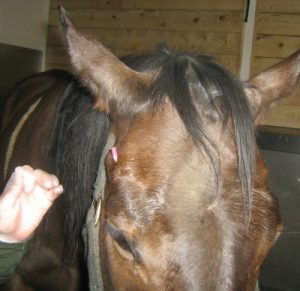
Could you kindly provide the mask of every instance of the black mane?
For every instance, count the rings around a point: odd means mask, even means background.
[[[71,75],[70,77],[71,81],[69,86],[64,94],[56,117],[56,121],[50,141],[50,145],[48,150],[48,154],[52,170],[59,178],[64,187],[64,195],[62,195],[63,202],[66,210],[64,214],[64,235],[66,243],[65,250],[71,251],[77,248],[81,238],[82,228],[85,222],[87,211],[91,204],[93,197],[94,185],[103,149],[106,143],[109,129],[109,119],[106,113],[101,113],[93,108],[94,101],[90,93],[83,88]]]
[[[252,115],[240,82],[228,71],[208,57],[183,53],[174,53],[162,46],[157,54],[152,54],[141,56],[125,56],[121,60],[136,71],[148,71],[161,68],[152,85],[150,92],[151,103],[157,107],[167,95],[170,99],[195,142],[201,146],[210,159],[216,174],[216,182],[218,186],[219,174],[219,166],[214,152],[208,149],[214,146],[205,133],[203,120],[197,106],[205,103],[208,110],[213,110],[223,121],[223,130],[227,130],[228,120],[232,118],[238,162],[238,176],[243,194],[246,216],[250,221],[253,182],[255,173],[255,129]],[[77,247],[77,243],[81,238],[81,232],[87,212],[92,200],[93,189],[102,152],[107,140],[109,128],[109,117],[105,114],[93,109],[93,97],[71,76],[71,82],[62,99],[59,111],[57,115],[49,149],[49,155],[52,166],[53,172],[58,175],[65,188],[64,203],[70,211],[65,213],[64,235],[69,247]]]
[[[223,130],[227,129],[229,117],[232,119],[238,162],[238,175],[243,195],[246,218],[248,223],[251,217],[252,194],[253,184],[256,168],[256,155],[255,126],[252,114],[241,84],[231,73],[208,56],[194,55],[187,53],[176,53],[172,52],[163,45],[159,47],[158,53],[141,57],[127,56],[124,60],[131,63],[133,68],[139,71],[145,71],[160,68],[160,72],[152,85],[150,96],[153,105],[159,105],[167,95],[168,96],[179,114],[187,130],[191,135],[196,143],[202,147],[211,161],[216,174],[216,188],[218,188],[219,172],[219,168],[218,161],[215,157],[215,153],[211,152],[209,145],[215,147],[206,135],[204,127],[203,118],[199,114],[198,105],[203,106],[208,110],[214,111],[221,118],[223,125]]]

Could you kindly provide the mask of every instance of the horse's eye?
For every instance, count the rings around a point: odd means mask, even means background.
[[[108,220],[107,221],[107,229],[109,233],[121,249],[129,253],[137,260],[139,259],[139,256],[136,250],[135,243],[127,238],[126,237],[122,232],[121,230],[120,230],[113,224]]]

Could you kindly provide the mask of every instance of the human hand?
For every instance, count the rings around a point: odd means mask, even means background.
[[[17,167],[7,183],[5,188],[0,198],[0,240],[6,242],[19,242],[29,238],[40,223],[43,217],[55,200],[63,191],[62,185],[60,185],[57,177],[39,169],[34,170],[29,166],[23,166],[21,167]]]

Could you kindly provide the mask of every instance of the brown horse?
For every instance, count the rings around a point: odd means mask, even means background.
[[[102,142],[105,143],[108,126],[108,116],[92,110],[92,98],[78,84],[69,73],[61,71],[50,71],[33,76],[19,83],[12,91],[7,100],[2,120],[2,126],[0,136],[0,160],[1,190],[16,165],[29,164],[36,168],[42,168],[55,173],[61,178],[67,188],[62,198],[58,200],[31,240],[27,252],[11,280],[5,285],[0,287],[1,290],[87,290],[85,276],[85,266],[82,254],[81,229],[85,219],[86,211],[91,204],[93,185],[102,149]],[[81,150],[87,138],[90,139],[89,148]],[[87,126],[89,122],[94,123],[92,127]],[[68,150],[70,144],[73,150]]]
[[[300,69],[300,51],[245,83],[239,82],[225,69],[207,57],[183,53],[173,53],[163,47],[159,53],[140,58],[130,57],[125,59],[126,65],[109,52],[102,44],[78,31],[62,8],[61,15],[72,65],[82,84],[92,92],[94,99],[68,74],[61,72],[44,73],[22,83],[13,91],[4,120],[1,135],[1,174],[7,177],[16,165],[26,163],[55,172],[63,182],[65,191],[35,235],[24,258],[12,279],[2,290],[87,290],[84,279],[85,273],[80,235],[87,210],[92,200],[93,186],[101,155],[108,133],[115,136],[117,153],[106,157],[107,184],[100,219],[100,256],[104,290],[253,290],[263,261],[280,232],[281,223],[277,202],[267,187],[268,174],[255,142],[255,124],[269,106],[292,92],[298,82]]]

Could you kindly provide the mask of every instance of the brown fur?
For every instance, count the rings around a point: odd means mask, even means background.
[[[213,192],[213,171],[206,166],[207,162],[185,131],[183,124],[168,103],[157,113],[150,112],[139,114],[132,122],[125,136],[117,142],[119,159],[117,164],[113,164],[109,157],[109,191],[104,209],[105,213],[102,221],[108,220],[122,230],[126,237],[133,238],[142,257],[140,262],[121,249],[108,233],[104,243],[107,253],[104,267],[111,278],[114,290],[194,290],[253,290],[256,282],[262,260],[273,244],[280,229],[280,217],[277,203],[268,190],[266,184],[267,173],[261,158],[258,157],[257,181],[253,198],[252,221],[248,232],[246,228],[243,212],[243,203],[239,186],[235,178],[235,148],[227,148],[227,139],[222,144],[220,136],[218,142],[225,155],[222,170],[222,194],[216,198]],[[144,131],[151,137],[151,142],[144,142]]]
[[[151,107],[147,100],[147,88],[153,79],[157,76],[157,72],[137,73],[120,63],[103,45],[79,32],[67,16],[62,8],[61,16],[64,27],[73,69],[95,94],[100,110],[104,110],[111,115],[115,129],[119,158],[116,164],[108,157],[107,166],[109,181],[106,201],[103,205],[101,224],[103,230],[101,254],[106,289],[131,290],[253,290],[258,277],[261,264],[281,230],[281,221],[277,202],[267,187],[267,172],[259,152],[256,158],[256,169],[249,204],[249,218],[245,210],[245,203],[237,176],[238,160],[233,120],[228,119],[225,131],[219,116],[204,113],[206,108],[197,103],[198,114],[202,114],[205,127],[205,134],[210,142],[207,146],[208,151],[201,150],[187,131],[183,122],[168,96],[164,96],[164,101],[156,108]],[[263,111],[271,104],[290,93],[298,83],[300,67],[299,60],[299,51],[284,62],[273,67],[252,79],[246,86],[247,100],[251,107],[253,117],[258,119]],[[216,190],[215,172],[209,162],[210,158],[218,161],[218,172],[220,179]],[[184,59],[179,54],[177,66]],[[138,94],[143,101],[136,102]],[[212,157],[207,156],[211,146]],[[194,61],[190,61],[187,73]],[[123,114],[129,110],[132,114]]]

